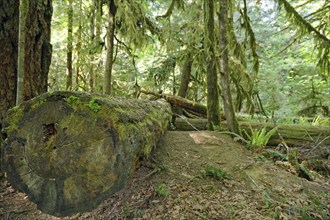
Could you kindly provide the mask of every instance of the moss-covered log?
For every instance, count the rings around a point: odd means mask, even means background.
[[[272,128],[277,127],[279,131],[273,135],[269,141],[269,145],[276,145],[284,141],[289,146],[301,146],[320,143],[322,140],[321,144],[330,146],[330,127],[324,126],[303,125],[293,124],[279,124],[267,123],[249,122],[245,122],[241,121],[243,122],[239,122],[240,128],[245,129],[248,133],[251,129],[261,129],[262,127],[266,127],[267,131],[271,130]]]
[[[171,107],[167,102],[118,98],[94,94],[67,92],[54,92],[45,94],[26,102],[8,111],[4,122],[2,133],[6,138],[2,148],[2,162],[11,184],[18,190],[26,193],[31,201],[35,202],[40,210],[53,215],[62,216],[90,210],[96,206],[103,200],[122,188],[141,157],[147,157],[156,144],[158,140],[167,128],[171,115]]]
[[[276,145],[283,142],[283,139],[287,145],[292,146],[301,146],[319,143],[323,145],[330,146],[330,127],[326,126],[299,125],[293,124],[276,124],[276,125],[268,123],[249,122],[243,121],[239,121],[240,130],[244,129],[246,132],[251,133],[251,129],[260,129],[266,127],[268,131],[275,127],[278,127],[278,132],[272,136],[269,142],[269,145]],[[177,130],[207,130],[207,119],[187,119],[185,120],[181,119],[177,119],[175,124]],[[221,124],[223,128],[227,128],[227,124],[225,120]],[[281,139],[279,135],[283,136]]]
[[[190,113],[200,117],[207,117],[207,107],[201,104],[197,103],[185,98],[183,98],[179,96],[168,95],[156,93],[149,91],[144,91],[142,90],[141,92],[147,95],[151,95],[157,98],[158,99],[162,98],[166,100],[166,101],[170,103],[174,106],[183,108]]]

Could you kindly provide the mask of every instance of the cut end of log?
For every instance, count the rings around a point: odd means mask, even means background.
[[[85,93],[65,92],[54,92],[45,94],[22,104],[8,112],[4,122],[3,134],[7,137],[3,146],[3,166],[8,175],[9,181],[16,189],[26,193],[31,201],[35,202],[43,212],[58,216],[63,216],[93,209],[103,200],[124,186],[139,157],[147,157],[151,150],[156,145],[158,140],[166,130],[171,116],[170,105],[165,102],[118,98],[100,95],[93,95]]]

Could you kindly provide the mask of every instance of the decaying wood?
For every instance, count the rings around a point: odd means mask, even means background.
[[[167,128],[171,115],[171,108],[169,104],[163,101],[155,101],[119,98],[93,94],[68,92],[55,92],[45,94],[22,104],[12,109],[7,113],[3,125],[3,134],[6,138],[2,147],[3,151],[2,160],[4,169],[7,173],[10,183],[18,190],[26,193],[31,201],[35,202],[40,210],[53,215],[62,216],[92,209],[109,196],[123,187],[140,157],[146,157],[155,146],[159,138]]]
[[[277,127],[279,132],[272,136],[269,142],[269,145],[277,145],[283,142],[279,135],[280,134],[284,140],[287,145],[292,146],[301,146],[313,144],[317,145],[320,141],[322,145],[330,146],[330,131],[329,127],[323,126],[302,125],[290,124],[276,124],[239,121],[239,125],[242,131],[244,129],[246,132],[251,133],[251,129],[260,129],[264,127],[268,130],[270,130],[275,127]],[[207,119],[177,119],[175,125],[177,130],[187,130],[185,131],[194,130],[207,130]],[[227,128],[227,124],[225,120],[221,123],[223,128]]]
[[[177,96],[161,94],[148,91],[141,91],[142,93],[153,96],[160,99],[161,98],[165,99],[168,102],[175,106],[183,108],[190,113],[196,115],[196,116],[205,117],[207,116],[207,110],[206,106],[203,105],[192,101],[188,99]]]

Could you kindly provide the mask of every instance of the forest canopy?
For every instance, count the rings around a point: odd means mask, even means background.
[[[104,73],[106,69],[107,52],[110,46],[107,40],[109,29],[109,16],[113,13],[114,19],[113,54],[112,58],[111,95],[137,97],[141,89],[151,91],[177,95],[180,89],[181,78],[185,71],[189,72],[185,97],[195,101],[206,103],[206,74],[204,30],[204,10],[203,1],[164,0],[160,1],[109,1],[109,4],[100,0],[78,1],[53,1],[52,38],[53,54],[49,77],[49,90],[63,90],[69,88],[76,91],[102,92],[104,85]],[[329,56],[330,44],[329,36],[330,2],[323,0],[311,1],[305,0],[293,1],[287,0],[243,1],[229,1],[228,10],[229,65],[231,89],[235,111],[243,113],[257,113],[283,117],[329,115]],[[216,22],[219,11],[218,4],[216,0],[214,17]],[[68,50],[71,50],[72,64],[68,66]],[[219,32],[215,31],[216,37],[213,45],[218,46]],[[219,30],[217,21],[214,29]],[[217,56],[222,52],[216,50]],[[67,86],[70,79],[71,85]]]

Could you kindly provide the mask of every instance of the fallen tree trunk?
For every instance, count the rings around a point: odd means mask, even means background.
[[[140,91],[143,93],[149,95],[151,95],[159,99],[162,98],[166,100],[168,102],[175,106],[183,108],[190,113],[200,117],[207,117],[207,107],[203,105],[192,101],[188,99],[177,96],[161,94],[148,91]]]
[[[303,146],[309,144],[321,144],[330,146],[330,128],[326,126],[320,126],[288,124],[273,124],[267,123],[249,122],[239,121],[239,125],[241,130],[245,130],[246,132],[251,133],[251,129],[260,129],[266,127],[267,131],[271,130],[272,128],[277,127],[279,131],[274,135],[273,135],[269,141],[269,145],[277,145],[283,142],[283,139],[287,145],[292,146]],[[207,119],[177,119],[175,125],[177,130],[191,131],[192,130],[207,130]],[[227,128],[227,124],[225,120],[221,124],[223,128]]]
[[[26,193],[31,201],[35,202],[41,211],[58,216],[63,216],[92,209],[110,195],[122,188],[133,170],[138,160],[142,157],[147,157],[167,128],[171,115],[171,108],[169,104],[163,101],[155,101],[117,98],[93,94],[70,92],[56,92],[45,94],[24,103],[8,111],[4,122],[2,131],[6,139],[2,147],[2,160],[4,169],[8,175],[9,182],[18,190]]]

